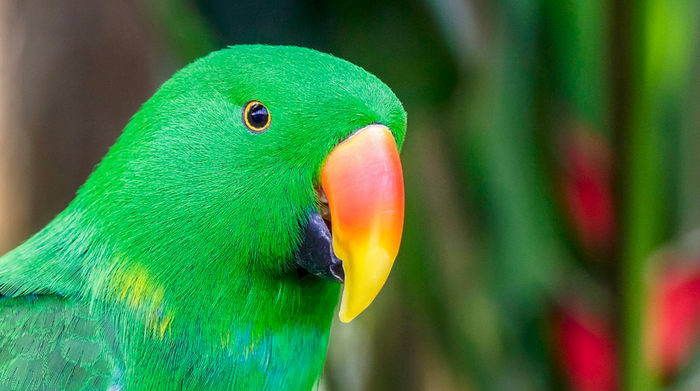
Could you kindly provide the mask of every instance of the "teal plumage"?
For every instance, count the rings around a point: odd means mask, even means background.
[[[97,331],[96,318],[83,305],[53,296],[30,296],[0,299],[0,376],[3,390],[93,390],[106,389],[110,382],[113,365],[109,355],[104,354],[104,345]]]
[[[135,114],[115,144],[66,209],[36,235],[0,259],[0,381],[0,389],[37,390],[49,389],[200,390],[311,390],[322,372],[334,308],[338,301],[340,285],[298,271],[292,259],[309,211],[319,207],[315,189],[324,159],[335,146],[357,129],[376,122],[389,126],[400,148],[406,129],[406,115],[396,96],[377,78],[348,62],[306,48],[253,45],[233,47],[215,52],[178,72]],[[243,107],[250,99],[264,102],[273,118],[268,131],[252,133],[241,120]]]

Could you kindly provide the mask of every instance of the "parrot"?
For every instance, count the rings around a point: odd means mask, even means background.
[[[252,44],[232,46],[212,52],[177,71],[138,109],[66,208],[38,232],[0,258],[0,390],[309,390],[319,386],[327,353],[330,330],[337,309],[340,322],[350,322],[372,303],[388,279],[400,246],[404,214],[404,187],[400,154],[407,127],[407,113],[392,90],[375,76],[348,61],[309,48]]]

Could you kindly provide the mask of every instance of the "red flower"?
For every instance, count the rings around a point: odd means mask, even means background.
[[[648,313],[649,362],[653,370],[669,379],[687,364],[700,336],[700,262],[690,262],[669,267],[659,273],[651,290]],[[609,320],[575,301],[570,301],[558,314],[555,327],[559,358],[571,389],[578,391],[611,391],[616,389],[617,357],[615,349],[615,340]]]
[[[700,265],[696,263],[689,266],[675,266],[661,272],[659,282],[652,293],[651,310],[650,315],[653,320],[651,333],[653,346],[652,361],[657,368],[666,376],[674,374],[688,361],[691,352],[700,334]]]
[[[562,189],[565,207],[571,217],[574,228],[583,246],[590,251],[598,253],[608,250],[614,240],[615,220],[610,180],[610,151],[606,140],[598,134],[586,129],[575,129],[565,133],[563,138],[561,159],[564,167],[564,174],[562,180]]]
[[[560,360],[571,388],[577,391],[611,391],[616,390],[616,357],[611,328],[604,318],[595,315],[575,306],[566,308],[558,317],[556,330],[558,341]]]

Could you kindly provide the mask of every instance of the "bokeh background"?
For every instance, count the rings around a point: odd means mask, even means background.
[[[698,0],[286,0],[230,1],[226,0],[56,1],[1,0],[0,5],[0,252],[6,251],[43,226],[64,207],[141,103],[178,68],[211,50],[238,43],[292,44],[311,47],[343,57],[374,73],[394,89],[409,113],[409,133],[402,153],[407,190],[407,219],[402,249],[389,283],[372,308],[352,324],[335,326],[321,391],[399,390],[700,390],[700,362],[695,348],[700,329],[700,230],[700,75],[698,65]]]

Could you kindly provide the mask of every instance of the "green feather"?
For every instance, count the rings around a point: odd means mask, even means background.
[[[0,377],[3,390],[87,390],[106,389],[110,382],[113,365],[110,354],[99,331],[95,316],[88,311],[85,305],[71,302],[52,295],[38,297],[32,296],[0,299]]]
[[[233,47],[212,53],[179,71],[136,113],[119,138],[67,208],[35,236],[0,259],[0,294],[13,297],[0,300],[1,331],[0,340],[0,389],[17,386],[19,377],[26,378],[20,389],[46,389],[45,384],[57,384],[56,389],[103,389],[105,385],[121,386],[126,390],[311,390],[321,375],[332,317],[339,298],[340,285],[297,273],[293,260],[307,211],[318,207],[314,189],[322,163],[333,147],[357,129],[372,123],[387,124],[401,147],[406,129],[406,115],[398,99],[380,80],[358,67],[340,59],[308,49],[254,45]],[[250,99],[263,102],[273,117],[269,130],[258,134],[248,131],[242,120],[242,108]],[[32,301],[18,296],[40,295]]]

